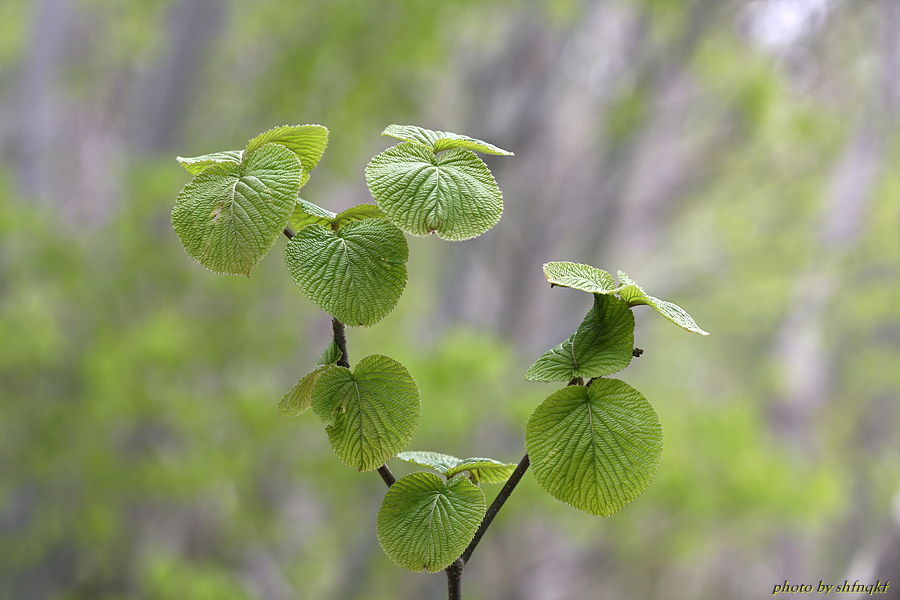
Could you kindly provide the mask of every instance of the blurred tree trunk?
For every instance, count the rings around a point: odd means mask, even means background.
[[[139,87],[140,91],[133,122],[135,126],[133,141],[136,148],[151,152],[172,151],[176,144],[185,142],[179,136],[179,129],[202,75],[203,59],[225,26],[228,5],[217,0],[181,0],[172,6],[165,35],[165,45],[160,51],[161,59]]]
[[[684,114],[694,92],[683,71],[703,33],[729,16],[717,1],[703,0],[684,4],[684,28],[664,44],[655,44],[648,32],[654,25],[653,4],[599,1],[583,3],[583,14],[562,31],[523,13],[506,26],[502,50],[485,61],[480,55],[465,56],[453,86],[469,108],[464,127],[517,153],[516,159],[491,161],[507,204],[502,227],[456,251],[440,319],[462,319],[485,323],[534,351],[555,338],[564,339],[588,309],[572,296],[543,294],[542,263],[552,260],[583,262],[610,270],[640,264],[661,249],[660,229],[685,189],[692,184],[707,148],[686,143]],[[502,265],[503,272],[491,272],[491,265]]]

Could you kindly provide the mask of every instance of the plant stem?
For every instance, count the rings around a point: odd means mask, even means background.
[[[462,600],[462,589],[461,580],[463,571],[465,564],[462,558],[460,557],[444,570],[447,574],[448,586],[448,594],[449,600]]]
[[[486,512],[484,517],[470,544],[458,559],[445,569],[448,580],[449,600],[462,600],[461,586],[463,569],[483,536],[486,530],[520,481],[531,463],[527,452]],[[349,368],[349,362],[344,323],[332,316],[332,326],[334,342],[340,353],[340,358],[336,365]],[[389,489],[397,480],[386,464],[376,469]],[[289,239],[295,235],[287,226],[283,232]]]
[[[334,342],[341,354],[340,359],[336,362],[337,366],[350,367],[346,344],[345,327],[343,323],[337,319],[333,317],[332,324]]]
[[[462,600],[461,583],[463,570],[485,532],[522,478],[530,465],[530,456],[526,453],[513,472],[486,512],[484,517],[470,544],[458,559],[445,569],[448,578],[449,600]],[[568,385],[583,385],[584,381],[581,377],[571,379]]]
[[[396,481],[396,479],[386,464],[384,464],[376,470],[378,471],[385,483],[389,489]]]
[[[448,582],[448,594],[449,600],[462,600],[462,576],[464,568],[488,527],[520,481],[530,465],[530,456],[526,453],[491,505],[487,510],[483,519],[470,544],[458,559],[445,569]]]
[[[468,561],[486,530],[520,481],[530,465],[530,459],[528,454],[526,453],[491,505],[486,512],[484,517],[473,539],[460,558],[465,565]]]
[[[295,235],[295,233],[291,228],[286,226],[283,231],[285,235],[288,239],[292,239]]]

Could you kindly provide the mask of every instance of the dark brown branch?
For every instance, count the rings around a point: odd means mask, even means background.
[[[336,364],[337,366],[341,366],[349,368],[350,366],[346,343],[345,331],[345,327],[343,323],[337,319],[333,317],[332,325],[333,331],[333,337],[335,344],[340,352],[340,357]]]
[[[448,586],[448,596],[449,600],[462,600],[462,575],[465,564],[462,558],[459,558],[444,570],[447,574]]]
[[[530,465],[530,459],[528,454],[526,453],[491,505],[486,512],[484,518],[473,539],[460,558],[463,564],[467,563],[486,530],[520,481]]]
[[[396,479],[386,464],[384,464],[376,470],[378,471],[385,483],[389,489],[396,481]]]
[[[292,239],[295,235],[295,233],[291,228],[286,226],[283,231],[285,235],[288,239]]]

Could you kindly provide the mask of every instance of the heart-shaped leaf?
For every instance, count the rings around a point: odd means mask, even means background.
[[[663,445],[662,429],[658,418],[650,403],[636,390],[620,380],[602,378],[593,380],[590,386],[568,386],[550,395],[534,412],[526,425],[526,444],[536,481],[552,496],[590,514],[610,516],[638,497],[648,486],[658,467]]]
[[[371,193],[387,217],[404,231],[413,235],[424,236],[435,232],[443,239],[457,241],[475,237],[487,231],[499,221],[503,210],[502,195],[487,166],[471,151],[455,147],[437,157],[428,146],[415,142],[404,142],[389,149],[373,158],[366,168],[366,178]]]
[[[516,464],[503,463],[492,459],[479,457],[462,459],[449,455],[433,452],[409,451],[398,454],[397,458],[416,464],[432,468],[449,478],[466,471],[471,472],[471,478],[474,482],[501,483],[507,480],[516,468]]]
[[[625,302],[614,296],[595,293],[593,307],[581,324],[575,334],[543,355],[526,371],[525,378],[530,381],[568,381],[577,377],[600,377],[614,373],[627,367],[633,357],[634,333],[635,321],[632,313]]]
[[[454,148],[463,148],[488,154],[512,156],[513,153],[483,141],[463,135],[447,132],[435,131],[415,126],[389,125],[381,135],[397,138],[401,140],[421,143],[432,148],[434,153]]]
[[[342,461],[362,471],[374,470],[401,451],[413,437],[419,422],[420,400],[418,387],[406,368],[398,362],[386,356],[374,355],[362,359],[353,371],[344,367],[334,366],[321,373],[312,390],[311,403],[314,412],[325,424],[331,446]]]
[[[384,551],[395,563],[411,571],[427,571],[433,573],[443,570],[461,555],[473,538],[484,516],[487,504],[482,490],[464,477],[456,477],[446,480],[432,473],[418,472],[402,477],[391,486],[385,496],[378,514],[376,532]]]
[[[388,220],[373,218],[349,222],[336,232],[317,224],[310,225],[296,233],[287,245],[285,255],[290,274],[310,300],[343,323],[354,326],[369,326],[379,321],[393,309],[402,293],[407,279],[406,262],[408,255],[408,246],[402,232]]]
[[[295,204],[301,175],[300,162],[292,152],[277,144],[270,144],[245,157],[239,164],[230,160],[209,165],[182,189],[172,214],[173,226],[188,254],[211,271],[220,273],[249,275],[252,269],[271,248],[282,231]]]

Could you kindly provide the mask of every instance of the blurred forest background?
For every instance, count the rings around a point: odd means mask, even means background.
[[[282,264],[283,239],[248,279],[213,275],[188,258],[171,228],[170,211],[188,176],[174,158],[242,147],[254,135],[280,124],[321,123],[331,130],[330,146],[302,196],[335,211],[370,200],[362,173],[367,160],[394,142],[379,135],[388,123],[410,124],[471,135],[516,152],[516,157],[486,157],[505,195],[505,214],[497,228],[470,242],[411,239],[410,282],[395,311],[374,328],[347,331],[351,363],[377,351],[407,365],[423,393],[423,421],[410,449],[519,461],[527,416],[556,386],[524,383],[522,373],[542,352],[570,335],[591,306],[589,295],[546,285],[541,263],[564,259],[628,273],[651,294],[681,304],[711,336],[691,336],[649,310],[637,309],[637,344],[646,352],[620,375],[654,403],[667,437],[662,463],[646,494],[610,519],[591,517],[552,499],[527,475],[477,550],[463,580],[467,600],[742,599],[769,596],[777,583],[891,582],[890,598],[900,589],[900,4],[895,0],[548,0],[544,1],[2,0],[0,18],[0,599],[333,600],[446,597],[444,576],[404,572],[380,552],[374,520],[385,486],[375,473],[359,474],[336,459],[315,416],[284,419],[274,412],[278,400],[313,364],[330,336],[330,320],[303,297]],[[489,501],[500,487],[485,485]]]

